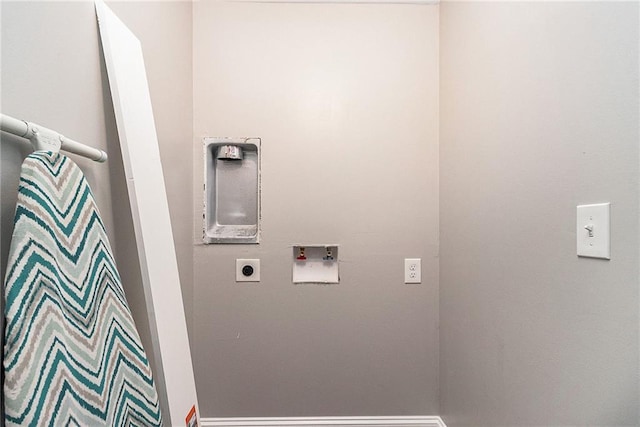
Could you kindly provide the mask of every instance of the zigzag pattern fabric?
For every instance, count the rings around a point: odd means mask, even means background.
[[[5,283],[5,311],[6,321],[4,355],[5,422],[7,426],[160,426],[162,422],[157,393],[148,361],[128,307],[106,234],[90,189],[82,172],[70,159],[58,153],[36,152],[27,157],[22,166],[14,228]]]

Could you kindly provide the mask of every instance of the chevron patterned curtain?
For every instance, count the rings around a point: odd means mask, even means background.
[[[27,157],[22,166],[13,234],[5,282],[5,309],[4,384],[6,425],[93,426],[160,426],[162,422],[158,399],[150,367],[128,307],[106,234],[90,189],[80,169],[70,159],[58,153],[36,152]]]

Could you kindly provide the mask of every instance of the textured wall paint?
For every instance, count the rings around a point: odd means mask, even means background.
[[[441,331],[441,412],[448,426],[592,425],[638,426],[638,181],[638,105],[638,2],[505,2],[441,3]],[[612,202],[612,261],[580,259],[575,254],[575,205],[605,201]]]
[[[203,416],[272,416],[417,415],[437,413],[438,219],[438,9],[434,6],[394,5],[245,4],[197,1],[194,6],[195,211],[194,353],[198,391]],[[203,136],[257,136],[262,138],[262,243],[258,245],[202,245],[202,140]],[[340,243],[340,285],[292,285],[292,245],[299,243]],[[235,284],[235,258],[261,258],[261,283]],[[403,284],[404,257],[422,257],[423,284]]]

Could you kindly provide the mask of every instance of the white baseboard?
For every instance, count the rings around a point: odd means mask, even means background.
[[[447,427],[439,416],[400,416],[398,417],[296,417],[274,418],[201,418],[200,423],[202,427],[313,427],[321,426],[344,427]]]

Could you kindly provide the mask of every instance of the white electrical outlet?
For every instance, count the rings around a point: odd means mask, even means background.
[[[236,282],[260,282],[260,259],[236,259]]]
[[[421,259],[417,258],[415,259],[405,259],[405,283],[421,283]]]

